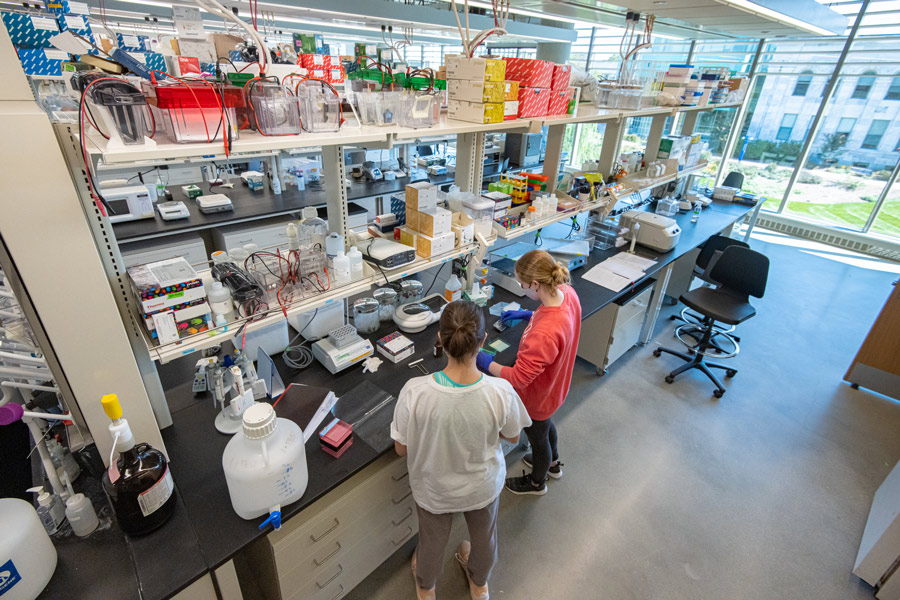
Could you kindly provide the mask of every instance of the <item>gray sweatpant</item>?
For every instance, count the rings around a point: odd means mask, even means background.
[[[438,514],[431,513],[417,505],[419,537],[416,553],[416,573],[417,583],[420,588],[428,590],[435,586],[443,564],[443,557],[449,536],[454,513]],[[471,546],[471,552],[468,563],[469,576],[475,584],[481,586],[486,584],[498,557],[497,534],[498,496],[492,503],[481,509],[463,513],[467,524]]]

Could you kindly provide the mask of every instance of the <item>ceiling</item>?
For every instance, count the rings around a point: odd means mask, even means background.
[[[596,0],[512,0],[513,8],[543,13],[619,27],[623,26],[625,13],[629,10],[656,15],[656,32],[687,38],[749,38],[822,35],[842,35],[848,25],[846,17],[813,0],[622,0],[611,2],[603,2]],[[803,28],[797,24],[813,24],[818,31]],[[776,17],[790,22],[779,22]]]

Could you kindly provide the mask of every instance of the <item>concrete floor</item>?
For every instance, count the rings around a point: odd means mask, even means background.
[[[544,497],[501,495],[500,559],[490,582],[493,599],[742,599],[805,598],[845,600],[873,598],[873,590],[851,573],[873,493],[900,456],[900,402],[847,386],[841,379],[898,277],[899,266],[764,231],[754,234],[753,248],[768,255],[772,262],[766,298],[756,301],[758,316],[741,325],[742,353],[730,362],[739,370],[721,401],[712,398],[713,385],[698,371],[689,372],[667,386],[662,377],[680,363],[674,356],[652,357],[656,343],[676,348],[670,320],[662,319],[652,344],[631,350],[600,380],[586,362],[576,362],[572,392],[557,417],[565,476],[549,482],[549,493]],[[416,540],[410,541],[345,598],[353,600],[393,600],[416,597],[408,564]],[[443,599],[468,599],[464,576],[451,555],[466,531],[463,519],[456,519],[436,595]],[[509,473],[521,474],[520,450],[509,456]]]

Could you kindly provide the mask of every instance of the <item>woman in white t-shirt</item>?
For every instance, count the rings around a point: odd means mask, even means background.
[[[497,522],[498,500],[504,485],[506,469],[500,438],[517,443],[520,431],[532,423],[521,400],[508,381],[480,374],[476,366],[476,356],[486,337],[482,311],[473,302],[454,301],[445,307],[440,322],[439,337],[448,357],[447,367],[436,374],[410,379],[400,392],[391,428],[397,454],[407,457],[410,483],[417,508],[419,527],[419,542],[411,564],[416,583],[417,599],[435,599],[435,585],[439,575],[454,513],[464,513],[471,541],[462,541],[456,555],[468,578],[471,597],[475,600],[488,600],[488,579],[497,559]]]

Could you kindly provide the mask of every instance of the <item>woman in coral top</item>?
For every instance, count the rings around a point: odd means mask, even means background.
[[[490,355],[482,351],[476,360],[480,370],[509,381],[521,398],[533,422],[525,431],[533,451],[522,459],[532,470],[531,474],[506,479],[506,488],[516,494],[546,495],[548,476],[558,479],[562,474],[557,447],[557,431],[551,418],[565,400],[570,387],[581,327],[581,308],[579,299],[571,286],[568,269],[542,250],[532,250],[516,261],[515,276],[528,298],[541,301],[536,311],[506,311],[500,318],[506,323],[525,319],[529,322],[521,339],[515,365],[511,367],[497,364]]]

